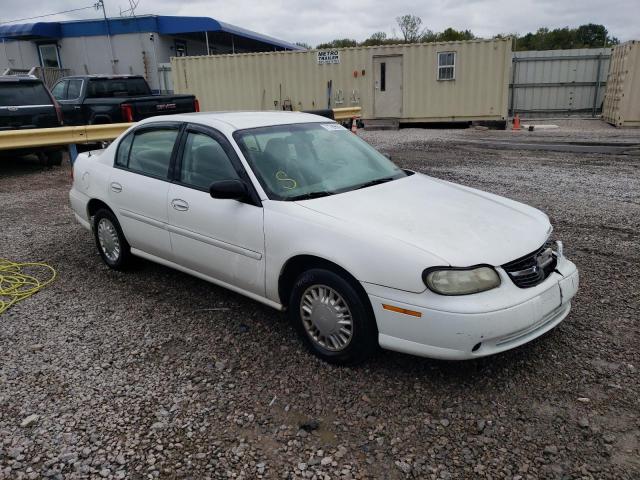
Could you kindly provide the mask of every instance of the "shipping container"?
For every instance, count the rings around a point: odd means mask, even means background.
[[[507,117],[509,76],[511,64],[511,39],[380,46],[294,52],[277,52],[172,58],[172,78],[175,92],[196,94],[203,110],[306,110],[360,106],[363,120],[390,119],[400,122],[505,121]]]
[[[633,40],[614,47],[611,60],[603,109],[603,117],[605,121],[619,127],[640,127],[640,41]]]

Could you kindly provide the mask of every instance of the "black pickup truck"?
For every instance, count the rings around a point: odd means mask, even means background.
[[[80,76],[64,77],[52,87],[52,94],[61,106],[64,125],[79,125],[102,124],[138,121],[149,117],[166,114],[187,113],[199,111],[199,104],[194,95],[153,95],[146,81],[142,76],[124,75],[86,75]]]
[[[60,108],[40,79],[29,75],[0,75],[0,131],[15,130],[22,130],[59,127],[62,121]],[[8,155],[36,154],[43,163],[50,165],[59,165],[63,157],[63,151],[60,146],[54,147],[40,147],[17,150],[0,150],[0,154]]]

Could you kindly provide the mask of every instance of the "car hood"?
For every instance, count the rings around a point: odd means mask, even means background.
[[[408,246],[412,246],[442,259],[450,265],[461,267],[479,264],[501,265],[535,251],[546,241],[551,229],[548,217],[538,209],[498,196],[416,173],[405,178],[366,188],[311,200],[296,202],[301,206],[332,218],[359,235],[387,236]]]

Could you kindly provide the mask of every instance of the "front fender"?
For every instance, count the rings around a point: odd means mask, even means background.
[[[263,205],[265,212],[266,292],[269,299],[279,302],[278,282],[283,266],[292,258],[299,255],[311,255],[325,259],[343,268],[359,281],[416,293],[423,292],[426,288],[421,277],[422,271],[428,266],[448,264],[444,259],[392,238],[379,231],[363,231],[341,221],[302,207],[292,202],[265,201]]]

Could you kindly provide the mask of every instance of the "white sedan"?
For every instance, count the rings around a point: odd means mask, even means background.
[[[110,268],[125,269],[134,255],[178,269],[289,313],[300,336],[313,353],[330,362],[346,364],[361,361],[380,347],[412,354],[443,359],[469,359],[497,353],[524,344],[552,329],[566,317],[579,284],[576,266],[563,255],[561,242],[550,243],[552,227],[546,214],[518,202],[400,168],[348,130],[324,117],[294,112],[233,112],[178,115],[147,119],[135,125],[104,150],[80,155],[75,163],[70,200],[77,220],[94,234],[99,254]]]

